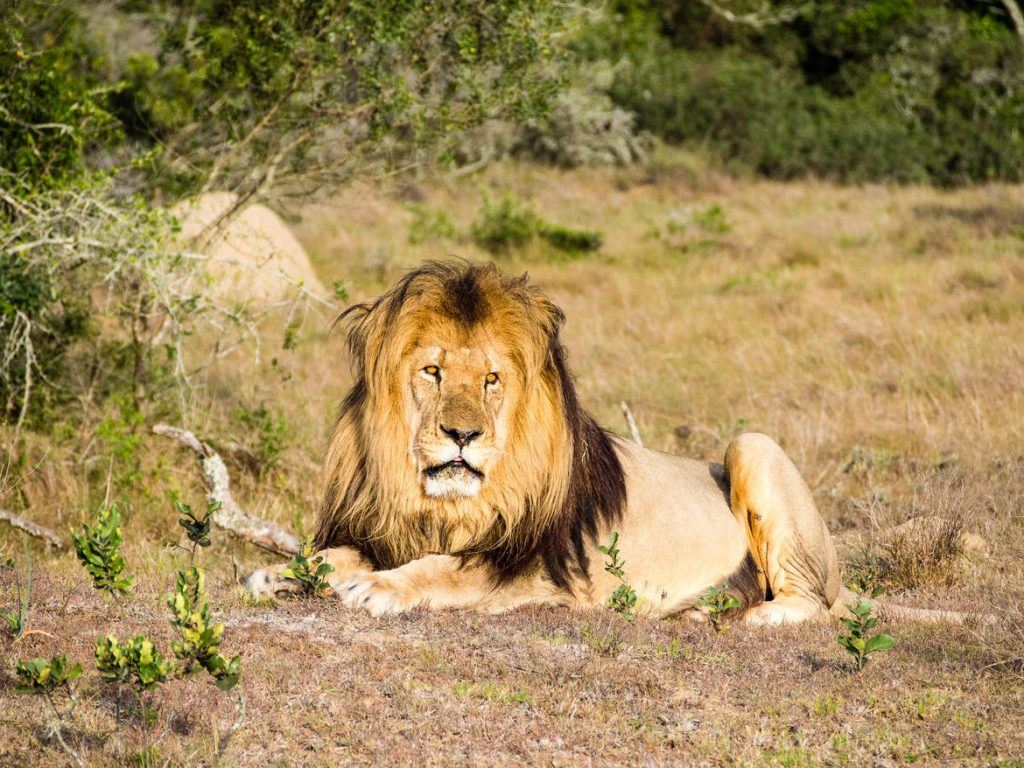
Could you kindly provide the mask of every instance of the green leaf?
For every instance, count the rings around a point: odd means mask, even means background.
[[[886,634],[879,634],[870,638],[865,645],[864,650],[865,653],[870,653],[887,650],[893,647],[895,643],[895,639],[891,636]]]

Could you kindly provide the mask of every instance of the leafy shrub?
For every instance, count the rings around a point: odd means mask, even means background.
[[[447,240],[454,239],[458,234],[455,226],[451,219],[445,211],[438,209],[432,209],[420,204],[412,204],[408,207],[413,217],[409,226],[407,239],[410,244],[417,245],[430,240]]]
[[[872,616],[874,608],[871,600],[884,592],[879,588],[873,588],[866,593],[871,599],[862,594],[858,597],[857,603],[845,604],[851,616],[840,619],[849,632],[845,635],[840,635],[837,639],[838,643],[853,657],[857,670],[862,670],[866,664],[870,655],[888,650],[895,644],[894,638],[886,633],[871,634],[871,630],[877,625],[877,619]]]
[[[138,692],[149,690],[166,681],[167,677],[171,670],[171,665],[155,647],[153,643],[144,635],[137,636],[127,643],[121,644],[114,635],[109,634],[97,641],[95,656],[97,668],[102,678],[109,683],[120,685],[124,683],[131,684]]]
[[[85,152],[102,143],[116,143],[118,136],[117,124],[106,102],[108,90],[98,86],[104,74],[97,67],[98,58],[89,43],[78,11],[73,4],[43,0],[21,0],[0,5],[0,22],[6,38],[0,52],[0,167],[34,187],[42,187],[61,182],[83,170]]]
[[[471,227],[471,234],[477,245],[495,255],[499,255],[526,246],[537,235],[557,250],[573,255],[598,250],[604,241],[600,232],[589,230],[579,230],[548,222],[537,216],[530,207],[507,192],[496,205],[485,195],[480,212]]]
[[[228,661],[218,652],[225,625],[211,623],[210,610],[204,590],[204,575],[201,569],[191,567],[178,572],[174,594],[167,595],[167,604],[172,614],[171,624],[179,635],[172,645],[176,657],[184,663],[184,670],[187,674],[195,663],[208,672],[214,679],[217,686],[225,691],[231,688],[239,681],[241,656],[236,655]]]
[[[542,224],[538,230],[538,234],[553,247],[569,254],[576,254],[599,250],[604,240],[600,232],[589,230],[579,230],[552,224]]]
[[[716,633],[722,633],[729,628],[723,624],[723,619],[733,610],[741,606],[741,602],[727,592],[729,586],[726,582],[721,588],[710,587],[698,603],[707,610],[710,621]]]
[[[71,681],[76,679],[82,674],[82,666],[78,663],[72,663],[66,655],[52,657],[49,661],[40,657],[28,662],[19,660],[16,664],[16,673],[17,679],[16,690],[21,693],[38,694],[51,694],[58,689],[67,689]]]
[[[651,3],[620,0],[590,26],[573,47],[587,60],[611,62],[614,76],[608,91],[615,103],[636,113],[638,126],[671,142],[709,149],[729,163],[774,177],[793,178],[814,174],[851,182],[870,180],[952,183],[994,179],[1024,179],[1024,142],[1018,130],[1024,115],[1024,49],[998,3],[961,3],[954,0],[859,0],[855,2],[801,5],[779,0],[762,4],[762,11],[778,23],[755,26],[730,22],[709,3]]]
[[[617,545],[619,536],[617,532],[612,532],[608,545],[599,545],[599,550],[609,558],[604,567],[606,571],[619,580],[619,584],[608,599],[608,606],[628,621],[633,621],[638,600],[637,594],[627,583],[624,573],[624,562],[619,559],[619,551]]]
[[[120,549],[122,543],[121,512],[116,504],[98,510],[93,524],[83,524],[81,532],[72,532],[71,537],[77,556],[93,580],[94,587],[112,594],[128,594],[134,586],[135,580],[133,576],[122,576],[125,565]]]
[[[183,412],[192,390],[191,377],[224,353],[218,351],[254,341],[271,306],[239,303],[202,289],[207,280],[203,263],[172,247],[174,222],[169,214],[148,208],[142,201],[119,197],[113,175],[100,176],[52,190],[30,191],[0,169],[0,194],[15,202],[0,216],[0,253],[18,254],[17,260],[0,259],[0,283],[15,287],[0,300],[0,416],[41,429],[71,414],[98,409],[107,413],[103,436],[114,450],[130,452],[144,408]],[[90,304],[90,295],[103,295],[104,301]],[[186,350],[186,340],[204,337]],[[111,408],[102,408],[106,400],[114,400]],[[295,299],[305,301],[300,290]]]
[[[637,135],[634,115],[614,104],[606,94],[586,88],[571,88],[556,96],[547,114],[529,121],[522,127],[511,151],[515,154],[564,167],[604,165],[629,165],[644,160],[647,154],[645,140]]]
[[[299,584],[301,593],[311,596],[319,596],[325,593],[330,587],[326,577],[334,571],[334,567],[328,563],[320,556],[310,559],[313,554],[313,549],[311,541],[307,539],[303,544],[299,552],[293,556],[286,569],[282,570],[279,575],[282,578],[295,580]]]
[[[471,236],[477,245],[493,254],[501,254],[526,245],[532,238],[536,229],[536,216],[530,209],[510,194],[504,194],[499,202],[493,203],[489,196],[485,196],[480,213],[471,226]]]

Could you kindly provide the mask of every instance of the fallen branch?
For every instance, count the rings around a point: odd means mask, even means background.
[[[224,461],[209,445],[199,440],[192,432],[160,423],[152,428],[154,433],[174,439],[191,449],[201,462],[209,501],[220,503],[220,508],[214,513],[213,522],[218,526],[262,548],[281,554],[296,554],[300,547],[298,539],[275,523],[250,515],[242,510],[234,500],[229,487],[229,475]]]
[[[21,530],[33,537],[44,540],[48,545],[58,549],[64,549],[67,545],[63,537],[52,530],[0,508],[0,519]]]
[[[628,405],[625,401],[621,401],[620,406],[624,415],[633,440],[637,444],[643,448],[643,443],[635,420],[631,411]]]

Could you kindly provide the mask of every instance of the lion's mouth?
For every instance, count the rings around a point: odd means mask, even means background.
[[[425,470],[428,477],[434,478],[446,473],[455,474],[461,472],[467,472],[481,479],[484,477],[484,473],[469,463],[460,455],[447,462],[429,467]]]

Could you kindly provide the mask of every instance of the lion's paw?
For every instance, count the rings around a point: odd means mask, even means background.
[[[408,611],[416,607],[422,602],[402,583],[404,579],[400,576],[380,572],[359,574],[347,581],[340,589],[339,596],[347,607],[365,610],[374,616]]]
[[[258,600],[272,598],[279,594],[291,592],[298,590],[298,585],[295,581],[281,578],[278,573],[286,567],[282,565],[275,565],[258,569],[247,578],[243,584],[244,589],[253,599]]]

